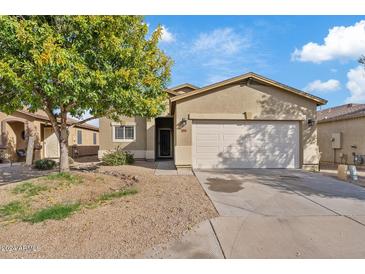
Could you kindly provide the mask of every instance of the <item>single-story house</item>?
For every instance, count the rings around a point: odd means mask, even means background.
[[[19,110],[10,115],[0,112],[0,149],[2,154],[6,154],[5,160],[16,161],[20,161],[24,160],[20,152],[27,150],[27,143],[28,137],[31,133],[35,138],[34,149],[34,160],[45,158],[58,158],[60,153],[58,141],[47,115],[42,111],[31,113],[25,110]],[[70,156],[74,157],[90,155],[97,155],[99,147],[99,128],[88,124],[83,124],[71,128],[69,138],[69,148]],[[78,120],[69,119],[69,123],[73,123]]]
[[[335,163],[354,164],[354,155],[359,155],[363,160],[359,159],[358,164],[364,164],[365,158],[365,104],[353,104],[351,103],[319,111],[317,115],[318,117],[318,143],[321,156],[321,162],[326,163]]]
[[[318,169],[319,161],[319,152],[317,144],[317,131],[316,124],[317,106],[324,105],[326,100],[269,79],[251,72],[200,88],[190,84],[179,85],[166,91],[169,95],[168,107],[165,113],[158,117],[150,119],[139,117],[121,117],[120,121],[113,121],[106,118],[100,118],[100,143],[99,158],[105,153],[120,147],[133,153],[135,157],[149,160],[168,159],[173,159],[177,168],[299,168]]]

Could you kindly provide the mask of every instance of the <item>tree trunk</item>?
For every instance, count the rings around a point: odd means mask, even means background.
[[[66,126],[61,126],[60,133],[59,144],[60,142],[60,172],[68,172],[69,170],[68,150],[68,142],[69,132]]]

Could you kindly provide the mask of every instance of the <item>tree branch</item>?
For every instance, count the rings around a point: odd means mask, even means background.
[[[45,111],[49,118],[56,135],[59,141],[60,137],[60,134],[58,124],[59,124],[56,117],[54,115],[50,109],[46,106],[42,109]]]
[[[87,118],[83,120],[73,123],[68,127],[71,128],[73,127],[84,123],[98,118],[98,117],[93,116],[88,118]]]
[[[50,104],[43,96],[42,97],[43,93],[40,89],[37,89],[33,91],[41,98],[44,104],[43,110],[45,111],[47,115],[50,120],[52,126],[59,141],[60,136],[60,132],[58,126],[58,122],[56,116],[53,114],[52,109],[50,106]]]

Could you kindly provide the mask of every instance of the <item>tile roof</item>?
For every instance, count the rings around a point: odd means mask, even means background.
[[[349,103],[351,104],[347,104],[330,108],[323,110],[317,112],[317,118],[318,122],[322,122],[338,120],[348,119],[360,117],[365,116],[365,104],[359,104]]]
[[[17,112],[23,113],[24,114],[35,118],[38,119],[46,121],[50,121],[49,120],[48,116],[39,114],[37,113],[32,113],[28,111],[24,110],[18,110]],[[99,131],[99,128],[95,126],[89,124],[83,123],[85,124],[78,125],[75,127],[80,128],[88,129],[92,130]],[[67,119],[68,124],[72,124],[73,123],[78,122],[78,120],[70,118]]]

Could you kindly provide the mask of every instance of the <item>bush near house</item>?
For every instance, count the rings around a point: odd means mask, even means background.
[[[48,159],[40,159],[35,162],[35,166],[37,169],[44,170],[48,170],[52,169],[56,166],[56,162],[54,160]]]
[[[112,166],[116,166],[130,164],[134,163],[134,159],[133,154],[129,153],[131,152],[124,151],[120,148],[119,147],[115,150],[117,151],[111,151],[105,154],[102,158],[102,163],[105,165]]]

